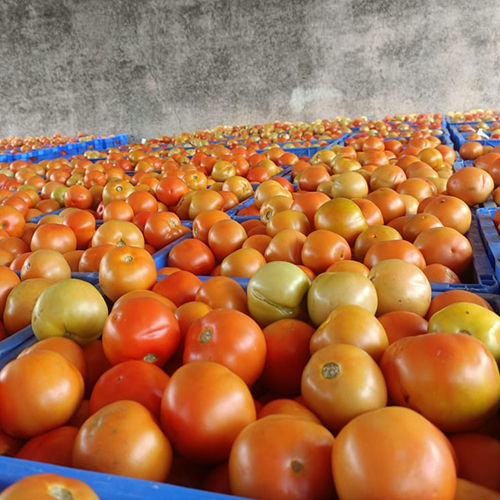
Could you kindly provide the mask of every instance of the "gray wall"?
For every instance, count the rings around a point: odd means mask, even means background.
[[[83,132],[102,133],[126,132],[138,138],[235,123],[242,124],[275,120],[308,120],[365,114],[382,117],[385,113],[458,110],[499,106],[500,27],[500,3],[496,0],[466,0],[450,1],[428,0],[303,0],[171,0],[40,0],[36,1],[0,0],[0,136]]]

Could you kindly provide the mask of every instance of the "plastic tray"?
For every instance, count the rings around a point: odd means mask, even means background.
[[[464,143],[468,142],[464,134],[458,130],[458,126],[455,124],[449,124],[449,130],[451,138],[453,141],[456,148],[459,149]],[[494,147],[500,144],[500,140],[496,139],[486,138],[482,139],[473,141],[478,142],[484,145],[488,145]]]
[[[495,207],[485,208],[481,208],[476,211],[476,216],[480,231],[486,250],[488,257],[495,270],[495,274],[498,280],[500,280],[500,235],[499,235],[494,222],[493,217],[498,209],[496,205]]]
[[[0,491],[25,476],[43,473],[53,473],[81,480],[90,486],[102,500],[135,500],[141,498],[151,500],[206,500],[211,499],[218,500],[243,498],[215,493],[162,483],[154,482],[83,470],[47,464],[26,460],[0,456]]]

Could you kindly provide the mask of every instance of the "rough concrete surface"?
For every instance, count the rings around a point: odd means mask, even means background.
[[[100,134],[126,132],[135,137],[150,137],[232,123],[242,124],[279,120],[310,120],[340,115],[368,115],[381,117],[387,113],[464,110],[474,107],[499,107],[500,7],[498,0],[460,0],[447,2],[436,0],[169,0],[40,0],[36,1],[0,0],[0,136],[83,132]]]

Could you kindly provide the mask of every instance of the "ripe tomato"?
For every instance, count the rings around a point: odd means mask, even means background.
[[[448,290],[437,295],[433,298],[426,316],[428,320],[438,311],[451,304],[458,302],[468,302],[480,305],[492,311],[493,309],[491,305],[481,296],[466,290]]]
[[[121,246],[108,251],[101,260],[99,266],[99,283],[105,295],[113,301],[128,292],[134,290],[146,290],[151,288],[156,281],[157,277],[157,272],[154,260],[149,253],[145,249],[125,246]]]
[[[175,213],[166,211],[164,212],[155,212],[150,214],[146,221],[144,228],[144,237],[147,242],[157,249],[162,248],[189,231],[188,228],[181,225],[181,221]]]
[[[382,357],[381,366],[388,385],[389,394],[393,402],[416,410],[444,431],[451,432],[474,430],[495,412],[499,404],[500,378],[497,364],[488,349],[478,340],[466,334],[444,333],[428,333],[428,334],[402,338],[389,346]]]
[[[172,449],[170,443],[161,430],[148,410],[138,402],[125,400],[115,402],[103,407],[86,420],[80,429],[76,438],[73,454],[73,466],[78,468],[155,481],[165,481],[168,476],[172,462]]]
[[[90,396],[91,391],[99,377],[112,366],[105,356],[102,346],[102,341],[98,339],[83,347],[83,349],[87,367],[86,392],[86,397]]]
[[[187,302],[195,300],[195,296],[203,282],[194,274],[188,271],[179,270],[173,273],[159,281],[153,286],[152,290],[157,293],[171,300],[178,307]]]
[[[81,374],[85,382],[87,375],[87,366],[83,350],[79,344],[69,338],[63,337],[51,337],[39,341],[36,343],[24,349],[18,356],[18,358],[25,356],[33,352],[41,350],[50,350],[59,353],[75,366]]]
[[[240,284],[228,277],[224,276],[215,276],[203,282],[196,293],[195,300],[203,302],[210,306],[213,309],[232,309],[240,311],[244,313],[248,313],[247,300],[247,296],[244,290]]]
[[[217,363],[205,361],[197,361],[181,366],[172,376],[164,392],[161,409],[161,421],[163,429],[179,453],[185,457],[200,463],[220,463],[228,458],[234,441],[242,429],[256,419],[256,412],[254,402],[248,387],[242,379],[225,367]]]
[[[209,230],[207,237],[207,242],[214,255],[218,262],[220,262],[228,255],[242,246],[247,237],[246,231],[241,224],[231,219],[217,221]]]
[[[27,257],[22,266],[20,271],[21,279],[38,278],[45,278],[54,281],[58,281],[70,278],[71,276],[71,269],[68,263],[64,257],[59,251],[50,249],[41,249],[31,253],[28,257]]]
[[[139,402],[149,410],[159,422],[161,401],[164,390],[169,380],[168,375],[156,365],[140,360],[129,360],[117,364],[102,374],[97,381],[92,391],[89,403],[89,413],[93,414],[110,403],[121,400],[131,400]]]
[[[253,248],[240,248],[224,258],[220,266],[220,275],[227,276],[245,278],[251,278],[259,268],[266,264],[266,260],[262,254],[257,250]]]
[[[78,427],[68,426],[60,426],[55,429],[44,433],[32,438],[20,449],[16,455],[17,458],[70,467],[72,466],[72,455],[74,443],[78,432]]]
[[[416,313],[408,311],[393,311],[380,315],[378,318],[386,333],[390,345],[401,338],[409,336],[420,335],[427,333],[427,329],[428,323],[426,319]]]
[[[225,366],[238,375],[250,386],[259,378],[262,373],[266,357],[266,344],[263,332],[257,323],[251,318],[240,311],[229,309],[219,309],[211,311],[193,323],[186,334],[183,358],[184,363],[195,361],[214,361]]]
[[[86,209],[91,208],[92,204],[92,195],[86,187],[78,185],[74,185],[67,190],[64,195],[64,205],[67,207],[74,207],[82,209]]]
[[[500,477],[498,473],[498,465],[500,462],[500,441],[492,437],[483,434],[475,433],[461,433],[450,436],[450,440],[456,454],[458,463],[457,472],[459,477],[469,480],[500,492]]]
[[[37,226],[39,227],[34,232],[31,241],[30,247],[33,252],[40,249],[52,249],[64,253],[70,251],[75,250],[77,246],[77,239],[75,234],[71,228],[62,224],[52,224],[48,223]]]
[[[372,245],[367,251],[363,260],[364,265],[370,269],[379,262],[389,259],[399,259],[414,265],[423,270],[426,266],[425,260],[421,252],[411,243],[405,240],[388,240],[386,241],[380,241]]]
[[[456,471],[450,444],[444,435],[424,417],[409,409],[397,407],[387,407],[365,413],[355,418],[344,427],[336,437],[332,455],[332,468],[335,486],[340,499],[380,498],[385,500],[408,499],[418,499],[453,500],[456,486]]]
[[[6,205],[0,207],[0,228],[5,229],[9,235],[18,237],[22,236],[25,224],[25,220],[23,215],[20,211],[13,207]]]
[[[209,275],[215,266],[215,257],[212,251],[206,244],[199,240],[190,238],[181,241],[173,247],[168,256],[168,266],[173,266],[197,275]]]
[[[92,247],[108,244],[111,244],[117,246],[126,246],[144,248],[144,236],[138,227],[134,223],[127,221],[111,220],[103,223],[96,231],[92,239]]]
[[[450,227],[434,227],[426,230],[419,234],[413,243],[422,253],[427,264],[439,263],[446,266],[459,275],[467,270],[470,266],[472,262],[472,247],[470,241],[462,234],[456,230]]]
[[[31,437],[65,424],[72,416],[80,404],[83,397],[84,387],[83,378],[75,366],[58,353],[46,350],[41,350],[9,362],[0,372],[0,425],[3,430],[14,437]]]
[[[312,232],[307,236],[302,247],[301,258],[303,264],[317,274],[323,272],[332,264],[341,260],[346,260],[351,258],[351,250],[349,245],[343,237],[331,231],[321,229]]]
[[[266,262],[279,261],[283,261],[299,265],[302,261],[301,255],[306,237],[303,233],[293,229],[282,229],[272,237],[265,249],[264,255]]]
[[[304,368],[309,358],[309,341],[314,332],[314,328],[306,323],[296,319],[283,319],[274,322],[267,326],[263,330],[266,342],[267,352],[263,374],[263,382],[270,391],[281,396],[295,396],[299,394],[302,374]]]
[[[240,433],[233,446],[229,460],[229,473],[231,492],[237,495],[254,498],[275,500],[334,498],[334,488],[331,472],[331,456],[334,439],[330,432],[320,424],[300,418],[283,415],[277,415],[263,418],[249,425]]]
[[[53,500],[56,495],[62,498],[70,498],[76,500],[100,500],[95,493],[87,484],[80,480],[53,473],[47,473],[45,474],[36,474],[27,476],[14,483],[3,491],[0,495],[0,500],[31,500],[36,498],[38,500]]]
[[[313,354],[307,364],[302,375],[301,392],[307,406],[316,413],[328,428],[337,431],[356,416],[368,411],[384,407],[387,402],[387,389],[381,370],[371,356],[361,349],[353,345],[343,344],[335,344],[322,348]],[[370,387],[370,391],[366,391],[366,386]]]
[[[336,308],[332,311],[328,317],[316,330],[310,340],[310,351],[313,353],[328,345],[337,344],[349,344],[354,345],[364,350],[371,355],[374,360],[378,362],[388,344],[388,339],[383,327],[374,315],[362,307],[355,305],[343,305]]]
[[[113,309],[104,324],[102,337],[104,353],[109,361],[114,365],[130,359],[143,360],[161,366],[171,357],[179,345],[180,337],[179,325],[173,313],[166,305],[151,297],[136,297],[123,302]]]
[[[287,415],[300,418],[321,424],[319,418],[310,410],[304,405],[293,399],[275,399],[264,405],[258,412],[257,418],[260,419],[270,415]]]
[[[7,300],[8,296],[13,288],[21,282],[17,274],[6,266],[0,266],[0,311],[3,315]]]

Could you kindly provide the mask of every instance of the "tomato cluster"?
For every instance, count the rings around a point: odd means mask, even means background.
[[[279,123],[202,132],[111,150],[95,162],[88,157],[34,164],[13,162],[0,175],[0,310],[5,338],[30,325],[37,341],[22,344],[22,351],[0,369],[0,449],[9,456],[255,498],[453,498],[457,495],[499,491],[500,320],[494,296],[484,297],[461,289],[433,295],[431,282],[459,283],[471,278],[472,247],[467,237],[475,207],[490,197],[496,184],[493,172],[496,150],[473,166],[454,171],[455,151],[438,140],[442,116],[387,116],[385,123],[364,119],[314,122],[308,125]],[[324,139],[312,158],[288,152],[285,141]],[[327,141],[348,126],[361,128],[341,146]],[[234,135],[224,144],[209,143],[214,136]],[[43,485],[54,484],[55,477],[43,477]],[[402,122],[416,117],[415,129]]]

